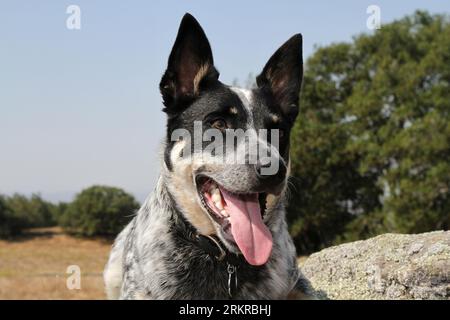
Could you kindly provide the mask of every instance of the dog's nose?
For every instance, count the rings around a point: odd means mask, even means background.
[[[268,157],[259,160],[255,165],[255,169],[258,179],[263,180],[270,180],[270,183],[274,183],[274,184],[282,182],[285,178],[286,174],[286,168],[283,162],[279,159],[272,159]],[[277,161],[279,163],[273,163],[273,161]]]

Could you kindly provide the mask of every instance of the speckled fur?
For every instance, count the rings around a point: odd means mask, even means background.
[[[308,287],[297,266],[296,251],[288,231],[285,216],[285,198],[287,175],[289,171],[289,133],[298,112],[298,101],[302,78],[301,35],[295,35],[279,48],[270,59],[257,79],[257,89],[245,90],[224,85],[218,80],[219,74],[214,65],[210,45],[198,22],[187,13],[181,23],[177,38],[169,58],[168,67],[161,80],[160,87],[168,119],[167,128],[167,139],[163,146],[162,171],[154,191],[147,199],[135,217],[118,236],[113,246],[104,274],[107,297],[113,299],[278,299],[304,297]],[[222,227],[208,214],[200,202],[195,177],[204,175],[211,179],[230,192],[267,194],[263,221],[272,233],[273,247],[269,260],[261,266],[251,266],[244,258],[236,247],[224,239]],[[235,164],[213,162],[213,156],[201,157],[195,153],[186,158],[180,155],[184,141],[170,139],[174,130],[179,129],[192,133],[194,121],[200,121],[205,129],[211,127],[211,118],[219,116],[226,120],[227,128],[251,130],[252,134],[260,129],[267,129],[280,126],[286,134],[278,147],[264,141],[258,146],[268,149],[279,165],[278,171],[269,177],[261,177],[255,164]],[[218,260],[203,249],[192,238],[190,234],[215,235],[236,258],[233,264],[237,266],[237,288],[230,298],[228,291],[227,262]],[[240,144],[233,150],[227,150],[226,157],[249,157]]]

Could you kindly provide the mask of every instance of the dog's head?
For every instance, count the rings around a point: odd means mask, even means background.
[[[301,54],[302,38],[300,34],[293,36],[275,52],[256,79],[256,88],[248,90],[227,86],[219,81],[219,73],[215,67],[209,42],[202,28],[191,15],[186,14],[181,23],[175,43],[169,57],[168,66],[161,80],[160,87],[168,119],[167,130],[167,141],[164,157],[169,189],[183,215],[202,235],[217,235],[230,251],[242,254],[251,265],[262,265],[268,260],[272,247],[272,234],[267,225],[271,214],[275,214],[273,208],[278,205],[286,187],[289,164],[289,141],[290,131],[298,112],[298,103],[303,71]]]

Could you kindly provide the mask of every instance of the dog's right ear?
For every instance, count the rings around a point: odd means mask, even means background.
[[[168,113],[173,113],[177,112],[178,107],[191,101],[196,98],[207,85],[218,80],[219,74],[214,65],[211,48],[208,40],[202,28],[195,18],[186,12],[181,22],[176,39],[168,60],[168,65],[160,83],[160,89],[165,107],[164,111]]]

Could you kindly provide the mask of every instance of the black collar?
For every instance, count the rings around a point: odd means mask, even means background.
[[[225,246],[220,239],[215,236],[204,235],[196,234],[194,237],[193,241],[196,245],[202,249],[212,257],[213,257],[218,261],[224,261],[232,265],[237,266],[242,263],[242,257],[236,254],[229,251]]]
[[[222,248],[223,244],[221,244],[220,240],[214,236],[210,236],[208,235],[206,236],[198,234],[194,236],[195,238],[194,240],[198,246],[208,253],[211,257],[212,256],[219,261],[223,261],[227,254],[226,248]]]

